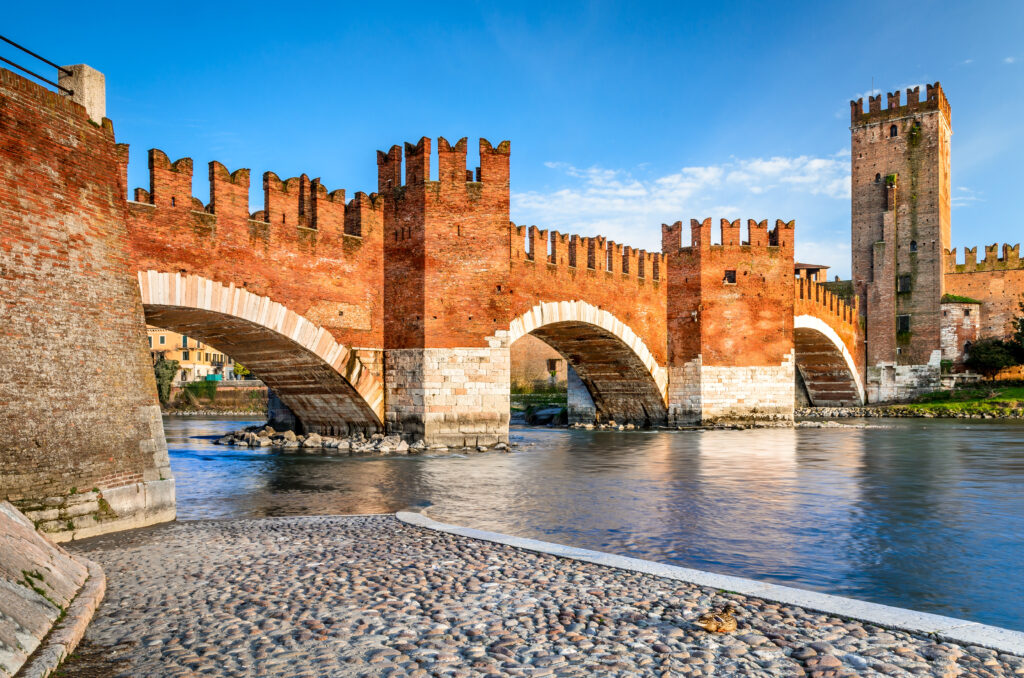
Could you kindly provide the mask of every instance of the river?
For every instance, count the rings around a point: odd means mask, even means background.
[[[922,419],[870,420],[866,428],[759,429],[743,431],[623,432],[512,429],[512,439],[520,444],[512,453],[386,458],[295,456],[211,444],[224,432],[253,422],[245,419],[167,417],[164,421],[177,488],[179,520],[322,514],[391,512],[408,508],[425,509],[437,520],[804,588],[1024,630],[1024,423]]]

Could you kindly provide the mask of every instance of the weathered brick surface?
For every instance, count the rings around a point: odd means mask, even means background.
[[[123,179],[111,123],[92,124],[81,106],[9,72],[0,71],[0,371],[0,499],[28,500],[68,494],[73,487],[107,489],[140,481],[155,481],[170,475],[157,402],[138,287],[128,255]]]
[[[950,242],[949,193],[950,108],[940,85],[927,85],[926,97],[922,102],[919,88],[907,89],[907,104],[901,105],[900,91],[889,95],[886,109],[882,108],[881,95],[869,97],[869,111],[864,113],[862,100],[851,101],[852,167],[852,251],[854,288],[866,313],[867,364],[927,365],[940,342],[941,313],[939,305],[944,286],[942,257]],[[909,332],[900,332],[895,319],[900,315],[910,315]],[[902,277],[908,278],[907,286],[897,293],[897,282]]]

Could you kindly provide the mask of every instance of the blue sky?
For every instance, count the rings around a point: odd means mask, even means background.
[[[196,162],[195,195],[207,199],[206,162],[253,169],[252,211],[262,208],[260,173],[321,176],[328,188],[371,191],[376,187],[375,150],[422,136],[477,139],[512,139],[512,220],[659,249],[661,222],[700,217],[797,219],[797,258],[830,264],[845,278],[849,272],[849,100],[874,88],[886,90],[940,80],[953,107],[953,244],[961,247],[1020,240],[1024,209],[1024,2],[800,3],[570,3],[464,4],[216,3],[216,8],[182,2],[161,11],[154,3],[22,3],[6,8],[2,33],[60,63],[87,63],[107,74],[108,112],[119,140],[132,144],[130,186],[148,186],[145,149],[159,147],[173,158],[191,156]]]

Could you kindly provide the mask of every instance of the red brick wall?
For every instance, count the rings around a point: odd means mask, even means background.
[[[766,221],[748,220],[748,238],[742,241],[739,221],[720,220],[721,244],[712,245],[711,218],[703,221],[691,220],[690,244],[680,248],[681,223],[663,227],[663,249],[668,253],[667,264],[670,287],[668,304],[670,365],[679,366],[702,354],[702,365],[735,367],[780,365],[793,349],[794,274],[793,269],[793,222],[778,221],[769,233]],[[726,271],[735,272],[735,283],[726,282]]]
[[[415,145],[405,144],[405,184],[396,184],[402,153],[396,145],[387,154],[378,152],[379,188],[384,199],[385,256],[387,261],[385,296],[389,314],[385,321],[387,348],[443,348],[481,346],[499,330],[507,330],[510,321],[507,282],[509,268],[508,255],[509,175],[510,144],[506,141],[495,147],[482,138],[479,147],[481,165],[473,182],[466,171],[467,139],[460,139],[454,146],[442,137],[438,139],[439,181],[430,181],[431,140],[424,137]]]
[[[282,181],[270,171],[263,175],[264,207],[249,217],[249,170],[241,169],[231,173],[217,161],[209,163],[210,203],[207,207],[191,196],[192,162],[188,157],[171,163],[160,150],[149,151],[150,191],[137,189],[127,212],[132,259],[136,269],[195,274],[226,284],[233,284],[278,302],[330,331],[337,341],[348,346],[382,348],[384,319],[382,201],[358,192],[347,205],[344,191],[328,192],[317,179],[311,181],[306,175]]]
[[[163,441],[139,292],[128,250],[125,222],[125,188],[112,126],[106,119],[100,127],[89,120],[83,107],[5,70],[0,70],[0,292],[0,457],[0,497],[14,500],[66,494],[72,489],[109,488],[139,480],[154,480],[167,471],[165,453],[159,465],[157,450]]]

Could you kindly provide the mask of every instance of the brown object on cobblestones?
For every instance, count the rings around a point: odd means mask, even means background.
[[[735,631],[737,627],[737,621],[734,615],[736,609],[731,605],[727,605],[723,610],[714,610],[699,617],[695,623],[698,626],[711,633],[730,633]]]

